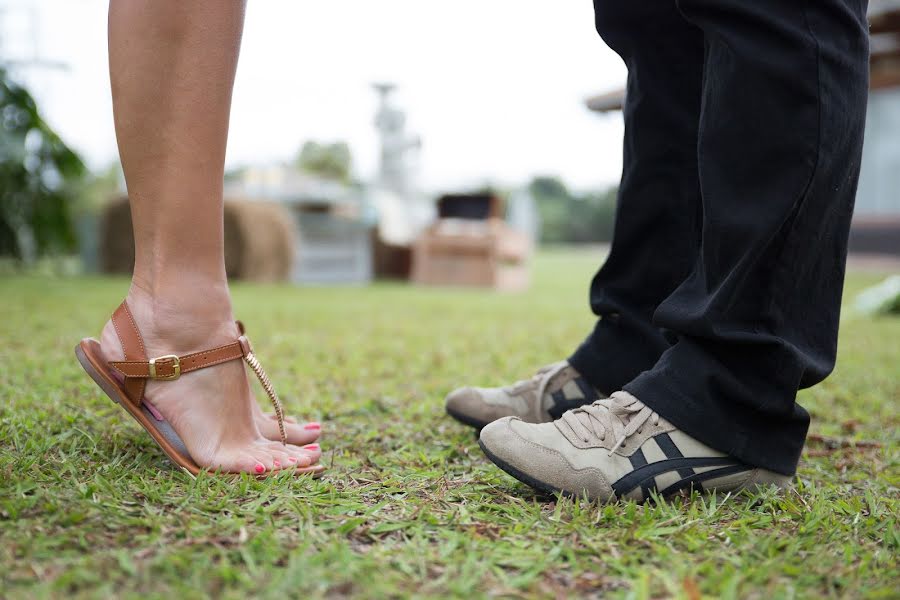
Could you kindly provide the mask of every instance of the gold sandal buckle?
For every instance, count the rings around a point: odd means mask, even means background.
[[[174,380],[179,378],[181,374],[180,358],[176,355],[163,355],[149,360],[149,369],[150,379],[157,380]],[[162,375],[157,374],[157,361],[165,361],[165,365],[168,366],[168,362],[171,361],[173,372],[172,374]]]

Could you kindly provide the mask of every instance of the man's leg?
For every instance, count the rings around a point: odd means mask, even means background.
[[[859,169],[867,92],[868,37],[865,0],[678,0],[683,15],[705,33],[705,60],[698,146],[699,177],[703,202],[701,249],[690,275],[655,311],[652,324],[672,332],[676,340],[655,365],[608,399],[568,411],[553,423],[530,423],[511,417],[496,420],[482,430],[479,442],[486,455],[499,467],[534,487],[606,500],[626,498],[646,501],[655,489],[663,497],[689,489],[727,493],[789,484],[802,448],[809,417],[795,402],[797,389],[820,381],[833,368],[848,229]]]
[[[653,323],[677,333],[678,341],[664,353],[655,367],[623,387],[690,436],[747,463],[789,475],[794,472],[803,445],[810,417],[795,401],[797,390],[820,382],[834,367],[848,232],[859,172],[868,84],[868,37],[865,0],[818,0],[800,3],[778,0],[679,0],[684,17],[703,30],[706,40],[705,76],[698,146],[703,206],[702,248],[693,272],[655,312]]]
[[[631,2],[624,0],[595,0],[596,28],[606,43],[621,56],[629,70],[624,114],[625,126],[623,172],[619,189],[615,229],[610,255],[594,278],[590,289],[590,305],[599,319],[594,330],[568,361],[596,388],[607,394],[620,389],[643,371],[650,369],[670,345],[658,326],[650,323],[654,311],[689,275],[699,253],[701,206],[697,161],[697,137],[700,118],[704,47],[703,31],[684,20],[673,0]]]
[[[603,38],[622,57],[629,69],[625,114],[624,166],[619,192],[615,232],[610,256],[591,284],[591,307],[600,318],[594,331],[568,361],[542,368],[532,379],[497,388],[462,387],[447,396],[447,412],[458,420],[479,429],[503,416],[516,416],[531,423],[558,419],[565,411],[592,402],[616,390],[653,365],[670,344],[650,319],[657,306],[687,277],[699,253],[700,199],[696,149],[704,53],[703,32],[683,19],[672,0],[633,1],[623,0],[595,0],[596,28]]]

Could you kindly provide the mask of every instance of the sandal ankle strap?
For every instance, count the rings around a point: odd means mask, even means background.
[[[243,359],[246,355],[241,339],[232,343],[223,345],[213,349],[201,351],[181,356],[173,355],[165,355],[147,360],[110,361],[109,365],[121,374],[127,378],[137,378],[157,380],[172,380],[179,379],[180,375],[226,362]],[[249,341],[245,344],[249,347]],[[240,337],[246,340],[245,336]]]

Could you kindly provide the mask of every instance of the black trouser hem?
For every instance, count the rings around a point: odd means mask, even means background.
[[[803,448],[809,424],[809,414],[795,403],[792,415],[773,415],[760,412],[759,407],[744,404],[711,391],[716,385],[714,371],[721,367],[711,365],[709,371],[696,355],[685,361],[685,353],[666,352],[653,370],[644,372],[623,388],[678,428],[697,440],[736,459],[751,465],[787,475],[795,474]]]
[[[597,390],[608,395],[623,388],[681,430],[701,442],[748,464],[788,475],[795,473],[804,444],[809,422],[808,413],[795,403],[792,415],[761,414],[759,408],[740,403],[714,391],[723,366],[704,358],[701,352],[686,342],[682,344],[680,353],[666,352],[657,358],[637,344],[617,338],[621,328],[599,325],[567,360]]]
[[[653,367],[662,353],[670,346],[662,333],[639,314],[633,316],[626,313],[620,313],[613,317],[609,316],[598,318],[595,328],[569,358],[568,362],[597,390],[607,395],[619,390],[626,384],[642,372]]]

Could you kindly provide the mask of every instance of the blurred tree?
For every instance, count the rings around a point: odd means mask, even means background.
[[[611,240],[614,223],[617,189],[613,188],[600,192],[591,192],[583,194],[573,194],[560,178],[553,176],[539,176],[532,179],[528,187],[537,204],[542,224],[541,239],[542,243],[588,243],[607,242]]]
[[[6,71],[0,67],[0,256],[11,256],[29,263],[42,254],[74,251],[76,241],[70,209],[76,186],[86,173],[83,162],[40,117],[35,101],[25,88],[10,80]]]
[[[226,170],[224,174],[224,179],[226,183],[240,183],[247,171],[247,168],[243,166],[238,166]]]
[[[348,183],[351,177],[352,163],[352,156],[349,147],[345,142],[323,143],[308,140],[302,147],[295,161],[295,167],[302,171],[318,175],[322,177]]]
[[[96,213],[103,209],[114,198],[125,195],[124,186],[124,177],[120,161],[112,161],[104,168],[88,173],[77,187],[72,186],[77,192],[76,214],[85,212]]]
[[[547,199],[567,199],[570,195],[568,188],[560,178],[555,176],[535,176],[529,186],[531,193],[536,197],[541,197]]]
[[[613,187],[605,190],[588,192],[576,197],[572,205],[572,218],[570,222],[570,235],[573,242],[608,242],[612,240],[616,213],[617,187]]]
[[[541,230],[541,243],[563,243],[567,241],[567,227],[569,218],[568,207],[570,199],[570,194],[564,183],[558,177],[538,176],[533,179],[528,188],[536,202],[542,225]]]

